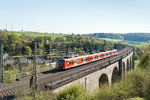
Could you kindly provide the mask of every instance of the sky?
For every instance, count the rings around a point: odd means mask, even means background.
[[[114,33],[145,32],[149,32],[150,34],[150,0],[0,0],[0,29],[6,29],[6,25],[7,26],[7,30],[20,31],[22,30],[27,31],[50,32],[48,33],[73,33],[78,34],[93,33],[104,32],[108,33],[110,32]]]

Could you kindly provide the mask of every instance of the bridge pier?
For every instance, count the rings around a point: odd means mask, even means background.
[[[121,58],[119,61],[119,74],[121,77],[124,72],[123,68],[121,67],[123,66],[122,57]]]
[[[135,61],[135,50],[136,49],[132,48],[133,49],[132,62],[132,68],[134,71],[135,64],[134,59]]]

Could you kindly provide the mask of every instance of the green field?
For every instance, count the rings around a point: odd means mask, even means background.
[[[125,41],[118,39],[112,39],[106,38],[102,38],[102,39],[112,42],[116,43],[121,42],[134,47],[140,47],[144,44],[147,44],[142,42],[140,43],[139,43],[133,42],[133,43],[130,41]]]
[[[15,32],[10,32],[8,33],[15,34],[16,34],[20,36],[23,35],[28,36],[37,37],[50,36],[54,39],[58,37],[62,37],[67,35],[63,34],[59,34],[53,33],[47,33],[33,32],[21,32],[13,31]]]
[[[112,42],[121,42],[123,40],[117,39],[113,39],[105,38],[101,38]]]

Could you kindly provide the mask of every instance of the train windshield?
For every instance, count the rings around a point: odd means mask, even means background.
[[[63,65],[63,61],[65,60],[59,60],[58,63],[59,66],[62,66]]]

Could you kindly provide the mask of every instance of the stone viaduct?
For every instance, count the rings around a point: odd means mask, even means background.
[[[109,85],[109,86],[113,85],[111,84],[116,81],[119,77],[117,76],[121,76],[123,77],[127,71],[129,71],[133,69],[134,69],[134,54],[133,50],[129,53],[127,53],[127,56],[123,57],[122,57],[117,61],[101,69],[87,75],[73,81],[59,87],[53,90],[53,92],[57,93],[58,92],[63,89],[67,88],[68,87],[72,84],[82,84],[89,92],[93,92],[94,89],[95,91],[95,89],[100,87],[101,85],[101,84],[105,83]]]

